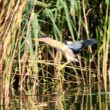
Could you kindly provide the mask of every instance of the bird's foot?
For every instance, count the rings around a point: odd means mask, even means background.
[[[61,70],[65,68],[67,64],[71,63],[70,62],[66,62],[66,63],[59,65],[58,64],[58,69]]]

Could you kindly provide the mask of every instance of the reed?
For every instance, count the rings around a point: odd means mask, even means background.
[[[19,1],[9,0],[11,1],[4,0],[0,2],[1,6],[0,15],[0,88],[1,108],[7,110],[11,103],[11,108],[15,107],[19,109],[27,109],[29,108],[34,110],[36,107],[40,109],[48,106],[46,101],[44,104],[45,98],[41,98],[39,102],[39,96],[43,94],[48,94],[51,92],[55,92],[57,99],[55,103],[59,110],[63,110],[67,107],[66,103],[64,87],[66,81],[69,88],[72,82],[74,88],[81,86],[91,86],[87,92],[92,94],[92,87],[95,83],[98,89],[103,87],[105,92],[108,90],[110,81],[110,18],[110,2],[106,0],[105,3],[100,0],[96,2],[94,1],[84,0],[80,1],[80,0],[75,1],[71,0],[56,0],[58,1],[45,0],[39,1],[35,0],[17,0]],[[85,39],[96,38],[97,40],[97,45],[93,47],[89,47],[84,49],[79,55],[80,63],[71,63],[62,68],[61,67],[66,61],[66,60],[59,51],[45,44],[32,42],[34,38],[38,38],[43,35],[50,35],[55,39],[64,42],[69,39],[72,41]],[[92,97],[87,96],[85,100],[91,99],[85,105],[88,109],[88,103],[92,108]],[[99,108],[102,108],[101,104],[100,89],[99,92],[99,102],[100,100]],[[84,96],[86,92],[84,89],[84,94],[82,93],[83,98],[81,107],[83,108]],[[77,93],[78,95],[82,92],[78,89],[79,92]],[[71,107],[75,107],[75,105],[71,105]],[[77,99],[77,96],[74,97]]]

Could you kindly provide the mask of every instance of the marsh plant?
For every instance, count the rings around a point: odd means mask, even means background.
[[[10,0],[11,1],[5,0],[0,1],[0,87],[1,109],[8,110],[8,108],[12,109],[15,108],[19,110],[24,109],[29,110],[33,110],[45,108],[49,109],[48,102],[53,100],[55,108],[61,110],[68,109],[65,97],[66,91],[70,90],[70,88],[74,88],[75,95],[74,96],[74,101],[70,108],[76,109],[74,105],[75,101],[78,100],[78,95],[82,93],[82,103],[81,107],[83,108],[84,97],[83,97],[85,93],[92,93],[93,89],[97,91],[100,95],[101,90],[108,92],[110,85],[110,22],[110,1],[108,0],[70,0],[32,0],[16,0],[18,1]],[[56,40],[64,43],[69,40],[70,41],[89,39],[93,38],[97,39],[97,44],[91,47],[90,46],[83,49],[80,53],[75,56],[81,59],[79,63],[72,62],[68,64],[63,68],[60,67],[67,61],[64,57],[61,52],[54,48],[43,43],[38,42],[34,42],[33,39],[42,37],[40,36],[49,36]],[[92,97],[87,97],[85,98],[90,99],[87,103],[86,108],[92,107]],[[90,87],[82,92],[78,87]],[[101,103],[101,96],[97,99],[99,102],[99,107],[102,108]],[[52,96],[48,96],[48,95],[52,93],[54,94]],[[41,97],[45,94],[47,97]],[[54,95],[56,97],[53,99]]]

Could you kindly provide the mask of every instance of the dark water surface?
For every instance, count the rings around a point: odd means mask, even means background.
[[[34,88],[27,91],[23,90],[18,93],[17,92],[15,96],[15,92],[11,90],[11,92],[9,96],[10,100],[8,107],[9,110],[110,110],[110,95],[109,88],[106,93],[105,90],[101,88],[102,86],[103,85],[98,85],[97,87],[97,83],[95,86],[95,84],[91,86],[90,85],[82,86],[76,86],[75,84],[73,85],[63,84],[63,87],[59,82],[59,84],[54,86],[52,90],[52,87],[50,91],[45,85],[45,89],[40,87],[41,88],[36,88],[36,90],[34,90]],[[5,110],[6,106],[6,104],[5,104],[0,107],[3,108]]]

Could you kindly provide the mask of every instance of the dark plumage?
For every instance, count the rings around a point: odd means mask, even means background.
[[[90,40],[85,40],[70,42],[72,43],[67,43],[67,47],[71,49],[72,49],[73,52],[76,53],[80,52],[85,46],[93,45],[97,43],[97,40],[95,39],[88,39]]]

